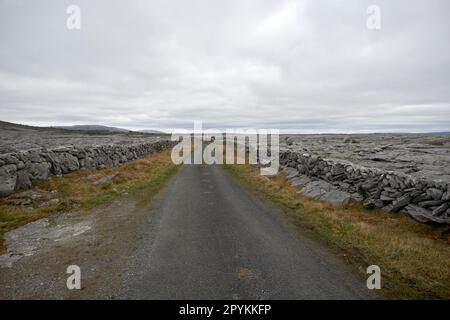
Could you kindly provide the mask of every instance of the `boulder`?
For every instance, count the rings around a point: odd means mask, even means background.
[[[450,218],[450,208],[446,210],[445,214],[446,218]]]
[[[441,199],[442,201],[446,201],[446,202],[450,201],[450,191],[448,191],[444,193]]]
[[[412,202],[417,203],[424,202],[422,201],[428,200],[431,198],[427,195],[429,194],[424,193],[420,193],[419,195],[414,198]]]
[[[391,197],[387,196],[383,194],[380,196],[380,199],[383,201],[394,201],[395,199]]]
[[[283,168],[283,170],[287,179],[288,179],[292,178],[298,175],[300,173],[294,168],[290,167],[287,167]]]
[[[339,205],[345,205],[351,202],[352,198],[351,194],[350,193],[339,190],[332,190],[330,191],[325,193],[321,196],[318,198],[321,200],[332,204]]]
[[[30,174],[28,170],[21,170],[17,171],[17,178],[16,183],[15,190],[21,190],[30,188],[31,186]]]
[[[331,169],[331,174],[334,176],[343,174],[345,171],[345,169],[344,165],[340,164],[335,164]]]
[[[427,195],[434,200],[440,200],[443,195],[443,191],[442,191],[439,189],[434,188],[430,188],[426,190]]]
[[[14,192],[16,184],[17,177],[16,166],[13,164],[8,164],[0,167],[0,196],[6,196]]]
[[[6,153],[8,154],[5,154],[1,155],[1,159],[7,164],[17,164],[19,161],[16,154]]]
[[[363,204],[364,208],[367,209],[371,210],[374,209],[379,209],[383,207],[384,207],[384,203],[382,200],[378,199],[369,198],[365,200],[364,199]]]
[[[43,162],[39,163],[31,163],[29,170],[31,180],[44,180],[48,178],[50,171],[50,164],[46,162]]]
[[[445,212],[448,208],[448,203],[443,203],[443,204],[433,210],[432,213],[433,216],[439,216]]]
[[[378,183],[373,181],[369,181],[367,182],[361,183],[357,186],[361,191],[366,192],[377,187]]]
[[[332,185],[327,182],[322,180],[317,180],[319,181],[313,181],[306,184],[298,193],[301,195],[317,199],[319,198],[326,193],[334,189]]]
[[[406,206],[411,202],[411,198],[409,195],[405,195],[398,198],[392,202],[389,212],[397,212],[404,208]]]
[[[415,220],[422,223],[425,223],[429,221],[428,216],[430,216],[432,212],[428,210],[419,206],[413,204],[409,204],[405,209],[409,216],[410,216]]]
[[[442,201],[440,200],[430,200],[426,201],[423,201],[418,203],[418,205],[422,207],[427,207],[425,208],[429,207],[438,206],[442,204]]]
[[[298,176],[299,174],[299,172],[298,171],[294,169],[294,170],[290,172],[290,173],[286,175],[286,178],[289,180]]]
[[[409,204],[405,209],[408,214],[409,215],[414,219],[419,222],[424,223],[447,224],[450,224],[450,217],[446,216],[441,218],[442,217],[439,217],[433,216],[431,211],[421,207],[413,204]]]
[[[77,157],[74,156],[67,152],[63,152],[59,151],[48,155],[48,157],[52,165],[52,170],[55,175],[65,174],[66,173],[74,171],[79,169],[80,166]]]
[[[310,182],[311,182],[311,180],[308,176],[304,175],[300,175],[300,176],[295,177],[289,180],[290,184],[294,186],[305,185]]]

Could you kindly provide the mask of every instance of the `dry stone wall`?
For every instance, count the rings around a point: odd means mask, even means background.
[[[422,178],[416,178],[409,175],[390,171],[386,171],[376,168],[369,168],[341,160],[324,159],[320,157],[287,148],[280,151],[280,163],[292,184],[304,186],[299,193],[304,195],[334,203],[346,203],[353,200],[362,201],[365,208],[370,209],[381,209],[391,212],[405,211],[415,220],[425,223],[450,224],[450,183]]]
[[[22,190],[30,188],[35,181],[45,180],[51,175],[60,175],[86,168],[93,168],[107,166],[114,166],[163,149],[172,147],[176,143],[168,140],[161,140],[145,143],[121,145],[77,146],[58,147],[49,149],[45,148],[38,148],[30,150],[4,154],[0,154],[0,196],[6,196],[18,190]]]

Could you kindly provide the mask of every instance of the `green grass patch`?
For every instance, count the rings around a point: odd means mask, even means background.
[[[438,140],[429,142],[427,143],[434,146],[441,146],[445,145],[445,142],[440,140]]]

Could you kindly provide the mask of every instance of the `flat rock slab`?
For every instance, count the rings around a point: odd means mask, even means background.
[[[350,193],[340,190],[339,190],[334,186],[327,182],[322,180],[313,181],[307,182],[303,188],[298,192],[300,195],[324,201],[332,204],[339,205],[345,205],[349,203],[354,199]],[[308,181],[305,178],[304,181]]]
[[[337,190],[330,190],[332,191],[326,193],[319,198],[320,200],[325,201],[332,204],[339,205],[345,205],[351,202],[352,198],[351,194],[348,193],[343,191]]]
[[[450,224],[450,218],[448,217],[439,217],[432,215],[430,211],[426,209],[419,206],[412,204],[408,204],[410,205],[406,206],[405,210],[409,216],[419,222],[424,223],[448,224]]]
[[[318,199],[327,193],[333,190],[335,190],[334,186],[327,182],[322,180],[316,180],[318,181],[313,181],[306,184],[298,193],[301,195],[313,198]]]
[[[295,177],[291,179],[288,179],[291,185],[296,186],[303,186],[312,181],[308,176],[304,175],[300,175],[300,176]]]
[[[299,175],[299,173],[297,169],[290,167],[284,167],[283,170],[285,174],[287,179],[291,179]]]
[[[61,224],[56,224],[49,222],[49,219],[45,218],[27,224],[16,229],[10,231],[5,234],[5,240],[7,247],[7,253],[0,256],[0,267],[11,267],[15,262],[23,257],[33,255],[40,249],[44,247],[47,242],[59,242],[79,235],[91,229],[91,221],[84,221],[76,223],[66,221]],[[58,219],[60,220],[64,219],[64,215]]]

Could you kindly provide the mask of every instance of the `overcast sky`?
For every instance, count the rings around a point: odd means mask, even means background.
[[[150,0],[113,1],[109,0],[64,1],[0,0],[0,120],[39,125],[104,124],[132,129],[163,128],[191,128],[194,120],[202,120],[206,128],[274,128],[307,132],[450,131],[450,1],[348,0],[335,1],[227,0],[154,1]],[[72,3],[81,8],[81,30],[69,30],[66,26],[67,8]],[[367,6],[377,4],[381,10],[381,30],[369,30],[366,25]]]

